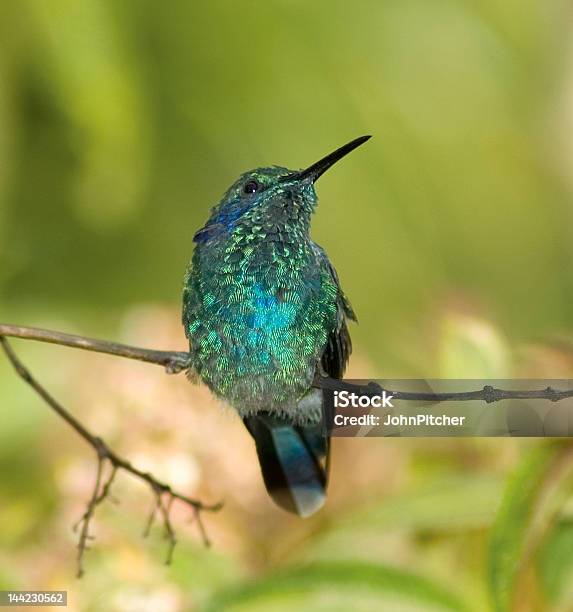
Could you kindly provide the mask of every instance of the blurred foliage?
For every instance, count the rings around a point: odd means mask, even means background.
[[[275,575],[263,581],[229,592],[213,602],[212,609],[247,610],[267,610],[270,604],[275,609],[293,610],[293,606],[316,610],[347,610],[349,606],[357,610],[371,610],[385,604],[401,610],[466,610],[465,606],[453,596],[430,582],[403,571],[362,562],[345,562],[306,566]],[[321,593],[321,599],[308,601],[308,595]],[[345,591],[349,596],[345,600]]]
[[[489,568],[491,588],[496,609],[505,610],[513,606],[522,610],[524,605],[532,603],[532,592],[539,601],[538,605],[539,609],[546,609],[543,597],[532,585],[532,575],[520,576],[528,567],[524,561],[538,544],[535,540],[548,529],[563,506],[563,496],[569,497],[571,493],[571,472],[573,472],[572,452],[573,447],[569,442],[565,444],[560,442],[541,445],[523,463],[510,480],[500,509],[492,530]],[[525,589],[520,588],[519,579],[529,581],[529,588]],[[569,478],[564,478],[561,472],[565,466],[569,471]],[[557,589],[552,587],[549,592],[555,596]],[[551,574],[550,580],[558,584],[560,580],[555,580]],[[568,541],[564,538],[559,538],[560,543]]]
[[[330,253],[361,322],[352,329],[355,351],[349,374],[355,377],[573,378],[573,259],[572,255],[573,71],[570,5],[564,0],[369,0],[351,4],[338,0],[198,1],[26,0],[0,3],[0,319],[165,348],[186,347],[178,317],[182,273],[192,250],[191,236],[230,183],[245,169],[272,163],[301,168],[353,137],[370,132],[375,138],[321,179],[313,236]],[[163,543],[156,532],[148,544],[140,539],[150,498],[126,476],[114,486],[120,504],[102,507],[94,527],[97,537],[83,581],[73,581],[73,524],[90,492],[95,467],[90,453],[0,361],[0,588],[67,588],[72,610],[304,609],[470,610],[570,610],[573,606],[573,560],[569,447],[522,440],[336,440],[329,506],[307,522],[283,515],[265,497],[248,433],[204,391],[146,366],[52,347],[17,344],[25,361],[65,404],[131,459],[203,499],[226,498],[225,510],[207,520],[214,550],[202,550],[182,508],[176,518],[180,540],[172,568],[162,567]]]

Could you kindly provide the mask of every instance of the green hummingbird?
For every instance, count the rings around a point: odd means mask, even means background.
[[[332,165],[370,138],[362,135],[303,170],[295,171],[275,166],[254,169],[241,175],[212,210],[208,221],[194,236],[195,250],[185,275],[183,295],[183,323],[190,346],[190,377],[201,379],[217,396],[236,409],[254,440],[266,488],[277,504],[286,510],[304,517],[312,514],[324,504],[327,488],[330,441],[324,430],[324,412],[322,390],[312,387],[316,376],[342,377],[351,351],[347,321],[357,319],[340,285],[336,272],[325,251],[310,238],[311,217],[317,205],[315,182]]]

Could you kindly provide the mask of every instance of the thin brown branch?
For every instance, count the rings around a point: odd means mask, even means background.
[[[206,547],[209,547],[211,544],[206,531],[200,511],[196,508],[193,508],[193,512],[194,518],[198,526],[201,537],[203,542]]]
[[[150,513],[143,532],[143,537],[146,538],[150,535],[151,529],[155,520],[156,514],[159,506],[160,498],[158,495],[156,495],[153,504],[152,509]]]
[[[74,527],[74,532],[80,527],[80,533],[77,546],[78,550],[78,554],[77,558],[78,568],[77,577],[82,577],[84,573],[83,560],[85,552],[88,548],[87,541],[95,538],[89,533],[91,521],[95,513],[96,507],[108,497],[111,486],[118,468],[113,467],[111,472],[100,492],[100,486],[104,469],[105,457],[98,455],[97,470],[95,482],[91,497],[87,505],[86,510],[78,522]]]
[[[166,504],[164,501],[161,493],[158,493],[158,507],[162,516],[165,538],[168,542],[168,548],[165,562],[167,566],[171,563],[175,546],[177,542],[176,536],[171,522],[170,515],[171,508],[174,498],[173,496],[169,496]]]
[[[165,562],[167,566],[171,563],[175,546],[177,542],[175,531],[172,525],[170,517],[171,508],[175,497],[171,494],[167,492],[168,498],[166,504],[163,499],[164,492],[159,489],[155,491],[155,500],[144,530],[143,536],[148,537],[158,512],[161,516],[163,524],[165,538],[168,542],[168,548]],[[205,541],[201,529],[199,529],[203,541]],[[199,512],[196,508],[192,508],[193,512]]]
[[[108,354],[160,365],[164,367],[168,373],[179,373],[189,367],[189,355],[185,352],[146,349],[104,340],[100,340],[44,329],[6,324],[0,323],[0,336],[13,337],[28,339],[90,351]]]
[[[176,540],[169,514],[173,499],[179,500],[188,506],[198,515],[204,511],[216,511],[223,507],[221,503],[208,505],[174,490],[167,484],[154,477],[151,473],[142,471],[114,452],[104,441],[87,430],[80,422],[49,394],[17,357],[7,339],[0,334],[0,344],[18,375],[96,451],[98,460],[95,485],[85,511],[77,526],[81,527],[78,545],[78,576],[83,574],[83,558],[88,542],[92,537],[89,532],[89,527],[97,506],[109,497],[110,489],[117,471],[122,469],[148,484],[157,500],[157,507],[162,515],[165,532],[169,540],[168,563],[171,559]],[[106,461],[113,467],[111,473],[102,487],[103,471]],[[201,538],[205,541],[204,531],[200,523]],[[162,496],[168,496],[169,501],[165,506]],[[110,351],[101,351],[126,356],[126,353],[114,353]],[[65,345],[81,347],[79,343],[72,344]],[[162,351],[151,351],[151,353],[167,353]],[[53,339],[57,334],[49,332]]]

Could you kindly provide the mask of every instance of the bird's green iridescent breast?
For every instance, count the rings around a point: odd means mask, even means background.
[[[318,363],[328,339],[337,325],[337,308],[338,288],[319,248],[309,238],[305,228],[295,223],[287,224],[267,218],[250,220],[233,231],[207,243],[198,245],[186,277],[184,291],[184,323],[189,340],[194,370],[215,393],[226,400],[243,414],[265,410],[289,414],[310,386]]]

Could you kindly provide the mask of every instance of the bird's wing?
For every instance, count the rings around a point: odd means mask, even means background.
[[[357,321],[357,318],[348,299],[342,290],[336,270],[329,260],[322,248],[316,245],[317,251],[322,262],[331,276],[338,290],[337,295],[337,318],[336,325],[329,338],[321,359],[321,364],[325,372],[330,376],[334,378],[342,378],[345,369],[352,350],[352,345],[350,336],[347,325],[347,320]]]
[[[189,338],[189,326],[192,321],[192,312],[194,303],[193,301],[195,296],[191,284],[192,267],[190,263],[187,269],[185,275],[183,287],[182,306],[182,321],[184,328],[186,337]]]

